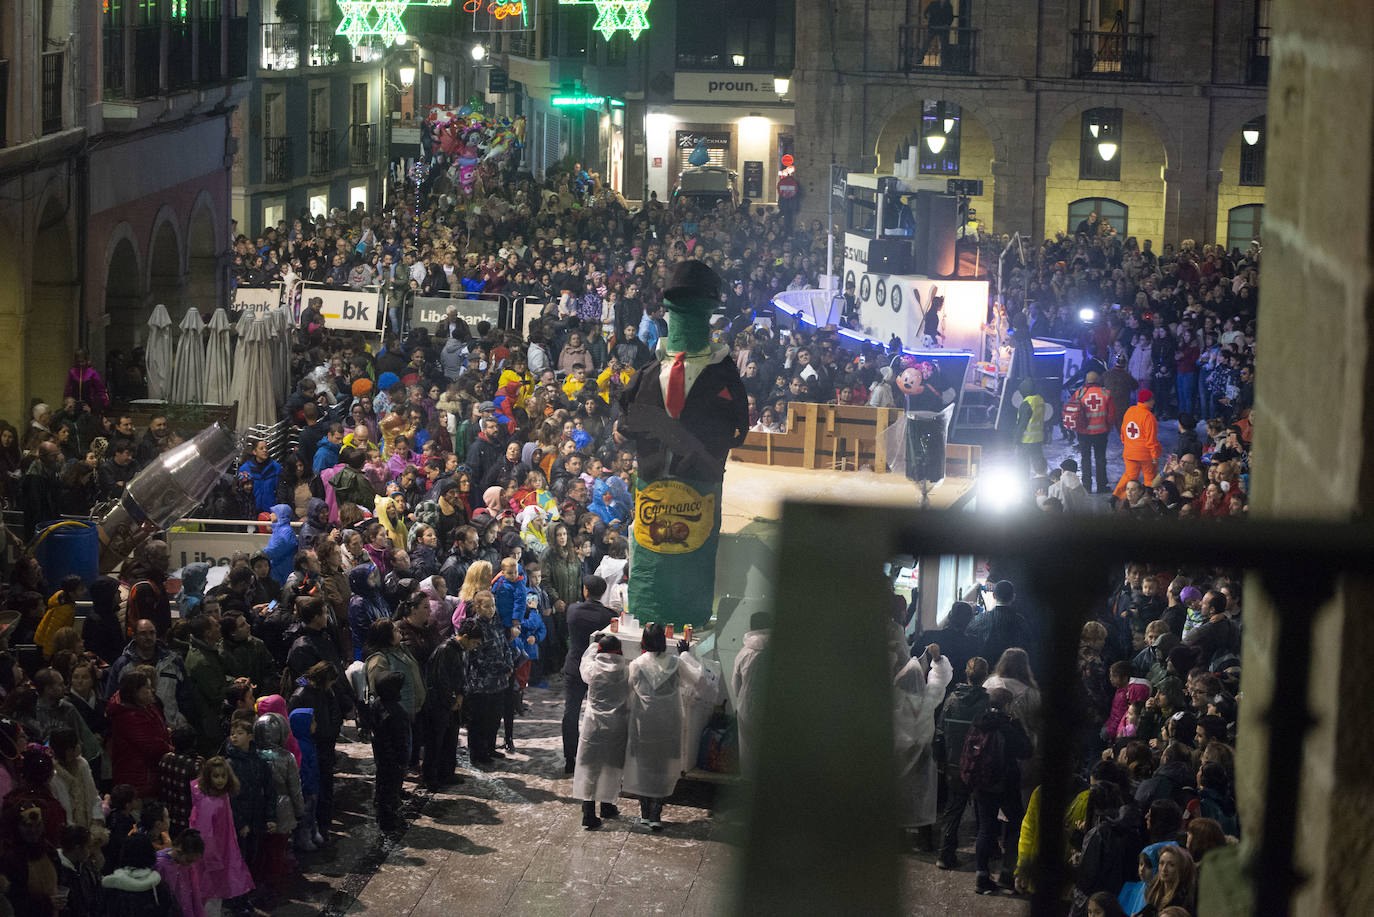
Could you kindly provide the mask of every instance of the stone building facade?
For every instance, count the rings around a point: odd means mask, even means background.
[[[792,84],[796,102],[797,160],[807,217],[825,217],[828,165],[841,164],[852,170],[890,172],[895,158],[930,135],[920,124],[959,124],[958,165],[936,174],[983,181],[983,195],[970,201],[986,229],[1041,237],[1067,229],[1100,198],[1106,211],[1119,212],[1127,234],[1159,245],[1189,239],[1244,244],[1258,233],[1264,200],[1263,173],[1269,42],[1269,0],[1192,2],[1109,0],[950,0],[955,21],[947,28],[930,28],[925,14],[934,4],[873,0],[861,5],[800,0],[797,4],[797,61]],[[1104,132],[1088,134],[1100,113]],[[1112,141],[1109,159],[1096,146]],[[933,117],[931,103],[945,103]]]

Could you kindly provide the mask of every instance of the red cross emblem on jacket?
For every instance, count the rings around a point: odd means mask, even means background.
[[[1136,423],[1133,420],[1126,425],[1125,430],[1128,437],[1133,440],[1138,439],[1140,435],[1140,430]]]

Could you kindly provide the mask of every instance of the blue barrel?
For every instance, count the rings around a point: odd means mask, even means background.
[[[62,578],[69,575],[79,576],[89,586],[99,575],[98,561],[100,545],[96,523],[70,520],[48,523],[42,526],[33,546],[33,554],[43,569],[45,578],[55,588]]]

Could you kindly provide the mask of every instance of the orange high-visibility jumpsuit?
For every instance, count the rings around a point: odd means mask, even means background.
[[[1144,404],[1136,404],[1127,409],[1124,414],[1120,431],[1125,462],[1125,470],[1113,492],[1118,499],[1124,498],[1127,484],[1131,481],[1143,477],[1143,484],[1148,488],[1156,477],[1158,461],[1162,455],[1162,448],[1157,437],[1157,421],[1150,408]]]

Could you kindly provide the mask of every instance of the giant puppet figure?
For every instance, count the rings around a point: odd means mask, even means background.
[[[629,610],[641,621],[702,625],[711,617],[725,464],[730,449],[744,442],[749,427],[747,395],[728,346],[711,342],[709,318],[721,300],[721,279],[703,262],[691,260],[674,264],[663,290],[670,328],[658,346],[658,359],[637,372],[623,394],[617,432],[635,443],[639,461],[630,559]]]

